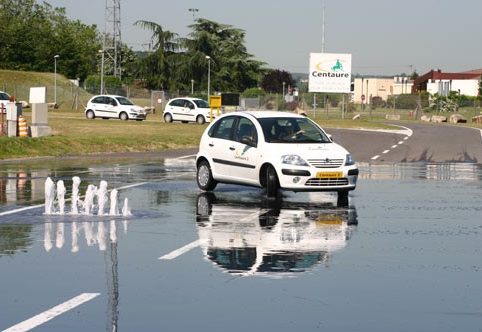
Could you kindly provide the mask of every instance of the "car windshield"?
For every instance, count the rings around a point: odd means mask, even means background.
[[[198,108],[210,108],[208,103],[205,100],[199,99],[195,100],[192,101],[197,105]]]
[[[11,97],[7,94],[3,92],[0,92],[0,100],[9,100],[10,98]]]
[[[121,105],[134,105],[128,98],[122,97],[116,97],[116,98]]]
[[[258,120],[262,128],[266,142],[273,143],[331,143],[331,141],[323,131],[310,120],[306,118],[288,117],[282,117],[278,118],[259,118]]]

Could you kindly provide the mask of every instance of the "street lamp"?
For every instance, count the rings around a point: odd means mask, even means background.
[[[54,56],[54,107],[56,107],[57,103],[57,60],[60,56],[58,54]]]
[[[103,94],[104,90],[104,57],[105,53],[103,49],[102,49],[97,52],[101,53],[101,75],[100,90],[100,94]]]
[[[191,79],[191,95],[194,95],[194,79]]]
[[[211,76],[210,70],[211,72],[210,67],[211,57],[209,56],[204,57],[208,60],[208,80],[207,91],[208,101],[209,103],[210,89],[210,74]]]
[[[195,20],[195,13],[199,11],[199,9],[197,8],[191,8],[187,9],[191,12],[192,12],[193,16],[193,20]]]
[[[286,82],[282,82],[282,100],[284,100],[285,96],[285,86]]]

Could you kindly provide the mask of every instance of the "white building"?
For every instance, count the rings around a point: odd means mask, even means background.
[[[399,76],[392,78],[379,78],[375,77],[357,78],[354,79],[354,92],[353,101],[358,104],[369,103],[372,97],[380,97],[386,101],[390,95],[411,94],[413,82],[407,77]]]

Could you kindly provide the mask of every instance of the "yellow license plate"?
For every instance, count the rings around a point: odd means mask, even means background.
[[[342,178],[343,176],[343,172],[317,172],[316,174],[316,178],[323,179],[331,179]]]

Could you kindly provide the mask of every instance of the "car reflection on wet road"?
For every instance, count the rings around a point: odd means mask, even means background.
[[[266,201],[261,189],[220,185],[214,195],[202,193],[196,188],[193,158],[80,165],[54,164],[47,167],[36,165],[27,166],[1,165],[0,171],[0,331],[110,331],[114,330],[221,331],[263,330],[268,331],[476,331],[482,327],[481,295],[482,209],[482,166],[477,164],[360,164],[360,176],[357,190],[350,195],[348,204],[337,202],[337,195],[318,193],[284,193],[282,201]],[[85,192],[87,184],[108,181],[109,189],[120,188],[119,199],[129,198],[133,216],[44,215],[42,207],[45,178],[64,181],[68,192],[72,186],[72,176],[82,177],[81,192]]]
[[[241,276],[262,275],[279,278],[310,270],[320,263],[328,261],[331,252],[342,249],[351,235],[353,227],[357,224],[356,212],[354,208],[338,208],[329,204],[284,204],[280,202],[269,202],[266,207],[258,206],[257,201],[241,203],[237,200],[222,200],[211,193],[201,193],[197,199],[197,223],[200,241],[204,256],[221,268],[232,274]]]

